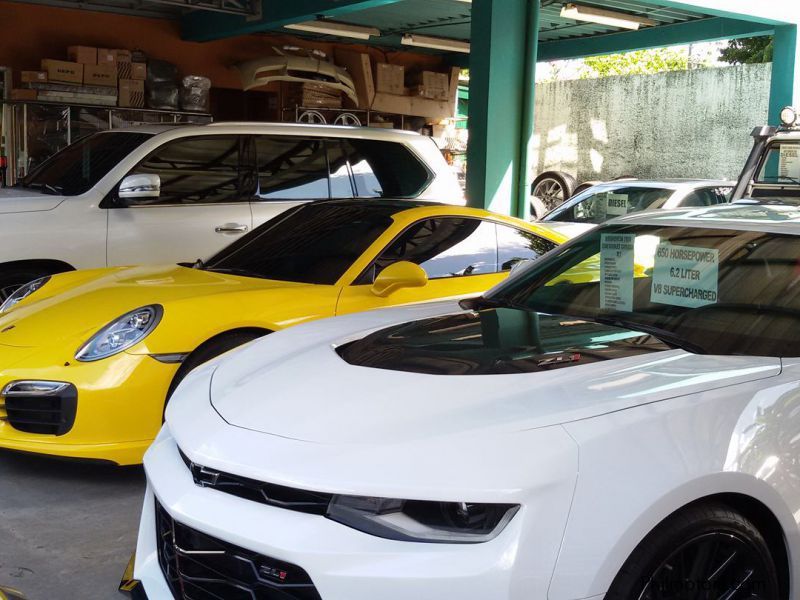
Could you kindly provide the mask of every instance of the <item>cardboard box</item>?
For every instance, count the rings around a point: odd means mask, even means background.
[[[12,89],[10,92],[10,99],[17,101],[36,101],[38,98],[38,94],[37,90],[31,89]]]
[[[20,76],[22,83],[32,83],[36,82],[40,83],[44,83],[48,82],[48,75],[46,71],[21,71]]]
[[[412,77],[410,83],[413,95],[415,95],[434,100],[447,101],[449,98],[450,79],[448,74],[431,71],[421,71]]]
[[[377,63],[376,67],[375,88],[376,92],[381,92],[393,94],[403,95],[404,91],[405,70],[403,66],[386,63]]]
[[[98,60],[98,53],[96,47],[82,46],[69,46],[67,50],[67,54],[70,60],[70,61],[87,65],[96,65]]]
[[[144,84],[144,80],[120,79],[119,84],[118,104],[120,107],[143,108],[145,103]]]
[[[49,59],[42,59],[41,64],[41,70],[46,71],[49,81],[83,84],[83,73],[84,65],[79,63]]]
[[[97,64],[109,64],[116,65],[116,57],[114,49],[97,48]]]
[[[147,67],[145,63],[137,63],[133,62],[135,63],[131,63],[131,72],[130,79],[139,80],[145,80],[147,75]]]
[[[117,87],[117,69],[114,65],[106,64],[100,65],[85,65],[83,83],[87,85],[110,87]]]
[[[115,49],[113,51],[115,60],[117,63],[122,62],[128,62],[128,63],[132,62],[132,56],[131,51],[124,49]]]

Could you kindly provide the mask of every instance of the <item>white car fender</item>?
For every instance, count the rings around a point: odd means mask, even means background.
[[[768,408],[790,403],[800,407],[800,386],[790,381],[797,373],[739,385],[734,392],[725,387],[564,425],[580,447],[580,473],[562,549],[549,591],[548,600],[571,600],[604,593],[635,548],[655,527],[674,512],[698,500],[720,494],[737,494],[759,502],[771,512],[784,531],[794,583],[800,579],[800,532],[789,505],[800,506],[800,485],[791,478],[787,445],[784,441],[784,456],[770,453],[770,442],[791,438],[800,428],[800,415],[765,424]],[[703,435],[688,435],[701,430]]]

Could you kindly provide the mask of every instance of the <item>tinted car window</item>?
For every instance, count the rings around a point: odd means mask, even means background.
[[[427,186],[431,177],[430,172],[410,150],[400,143],[373,140],[345,139],[342,143],[348,158],[356,190],[356,197],[376,197],[409,198],[418,196]]]
[[[728,187],[706,187],[697,189],[689,193],[680,203],[680,207],[697,207],[710,206],[727,202],[727,194],[729,194],[732,188]]]
[[[257,197],[264,200],[295,200],[324,199],[330,196],[328,177],[328,164],[325,140],[320,138],[308,138],[293,136],[256,136],[256,154],[258,178],[258,186]]]
[[[533,260],[555,248],[556,244],[531,232],[521,230],[508,226],[497,224],[498,266],[501,271],[508,271],[517,263],[524,260]]]
[[[615,217],[639,211],[661,208],[674,192],[672,189],[635,186],[621,186],[617,188],[597,190],[590,189],[545,216],[542,221],[560,221],[598,224]]]
[[[84,138],[65,148],[40,165],[21,182],[20,187],[35,189],[44,193],[59,194],[70,196],[83,194],[89,190],[113,168],[153,135],[145,133],[114,132],[96,134]]]
[[[567,315],[581,319],[607,323],[645,333],[700,353],[763,356],[800,356],[800,339],[796,334],[800,321],[800,287],[798,283],[798,257],[800,253],[800,236],[736,229],[736,218],[729,228],[704,228],[699,217],[695,226],[634,225],[610,225],[583,235],[567,244],[550,260],[538,261],[519,278],[510,278],[486,296],[491,301],[549,314]],[[782,215],[733,206],[727,215],[746,215],[751,225],[755,219],[781,220]],[[726,218],[725,211],[707,215],[714,219]]]
[[[160,198],[135,200],[136,204],[186,204],[236,202],[247,201],[249,194],[240,178],[240,146],[243,140],[238,136],[221,136],[213,136],[185,138],[166,143],[141,162],[131,173],[138,174],[158,174],[161,181]]]
[[[392,214],[405,209],[397,206],[325,203],[309,203],[288,211],[269,221],[208,260],[204,268],[210,270],[283,281],[331,285],[335,283],[353,263],[392,223]]]
[[[383,269],[389,265],[399,261],[409,261],[419,265],[424,269],[430,279],[483,274],[497,272],[497,252],[495,227],[493,223],[476,219],[447,217],[430,219],[419,222],[405,230],[378,258],[369,276],[370,281]]]

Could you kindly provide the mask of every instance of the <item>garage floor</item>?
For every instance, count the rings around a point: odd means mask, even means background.
[[[145,484],[142,467],[120,468],[43,459],[39,457],[1,452],[0,457],[0,584],[18,589],[30,600],[78,599],[83,600],[120,600],[125,597],[115,590],[134,547]]]

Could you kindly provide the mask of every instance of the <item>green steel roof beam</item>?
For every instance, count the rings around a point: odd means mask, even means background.
[[[532,128],[533,108],[533,85],[535,69],[535,51],[538,39],[538,28],[533,25],[539,21],[539,0],[472,0],[472,11],[470,67],[470,107],[467,183],[467,198],[470,206],[483,207],[505,214],[519,214],[519,199],[524,192],[520,183],[527,175],[521,171],[527,168],[528,131]]]
[[[712,17],[662,26],[645,28],[635,31],[543,42],[539,46],[539,61],[547,61],[585,57],[699,42],[720,40],[773,34],[775,25],[718,17]]]
[[[769,105],[769,124],[776,126],[779,122],[779,113],[783,107],[791,105],[796,106],[800,103],[800,45],[798,45],[798,25],[784,25],[776,28],[774,38],[773,64],[772,68]]]
[[[313,20],[319,17],[335,18],[343,15],[397,2],[400,0],[262,0],[261,15],[257,18],[251,18],[200,11],[196,11],[183,17],[181,23],[181,35],[185,40],[202,42],[274,30],[289,24]]]
[[[764,23],[773,25],[782,24],[795,24],[800,23],[800,3],[796,3],[791,0],[786,0],[782,2],[771,1],[759,2],[751,0],[641,0],[641,2],[652,5],[655,13],[660,7],[675,8],[712,16]]]

